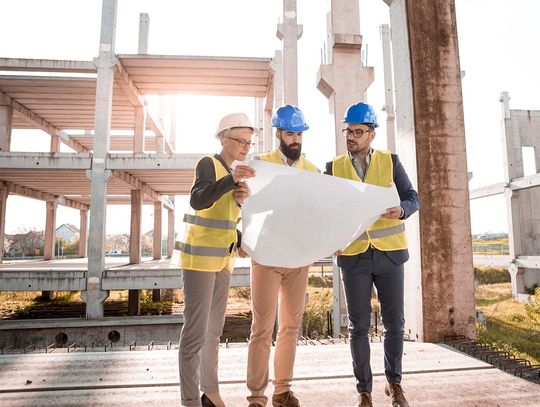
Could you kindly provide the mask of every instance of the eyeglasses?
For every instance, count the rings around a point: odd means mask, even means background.
[[[249,148],[252,148],[255,144],[256,143],[245,141],[245,140],[227,136],[223,136],[224,138],[228,138],[229,139],[234,140],[238,143],[241,148],[246,148],[244,147],[249,146]]]
[[[366,133],[368,133],[372,131],[373,129],[364,130],[360,129],[354,129],[354,130],[347,128],[346,128],[342,130],[342,132],[343,136],[347,137],[347,138],[352,135],[355,138],[360,138]]]

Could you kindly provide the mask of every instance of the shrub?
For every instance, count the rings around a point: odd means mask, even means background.
[[[532,302],[525,304],[525,308],[526,312],[530,319],[534,321],[538,324],[540,325],[540,287],[535,288],[535,295]]]
[[[485,268],[474,267],[474,272],[475,280],[480,284],[489,284],[506,283],[511,281],[511,278],[507,268],[503,268],[483,267]]]

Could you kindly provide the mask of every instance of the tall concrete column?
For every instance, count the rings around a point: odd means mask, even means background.
[[[6,217],[6,213],[7,199],[9,195],[9,191],[8,186],[6,182],[0,181],[0,264],[2,263],[4,254],[5,227]]]
[[[540,187],[516,190],[506,189],[505,193],[507,210],[510,254],[512,263],[509,269],[512,279],[512,292],[514,298],[528,300],[528,295],[525,290],[540,284],[540,269],[517,267],[515,261],[521,256],[540,256],[540,205]],[[509,185],[514,180],[525,176],[523,152],[523,147],[533,147],[535,154],[535,170],[537,174],[539,166],[540,135],[540,111],[534,111],[512,110],[509,103],[510,99],[507,92],[503,92],[500,99],[502,108],[502,126],[504,145],[504,158],[505,182]]]
[[[283,94],[284,104],[289,104],[298,105],[298,83],[297,52],[297,41],[301,38],[303,30],[303,26],[297,24],[297,4],[296,0],[283,0],[283,23],[277,25],[277,36],[283,43]]]
[[[161,202],[154,202],[154,219],[153,242],[153,259],[157,260],[161,259],[162,255],[162,220],[163,206]]]
[[[111,172],[105,168],[106,160],[110,145],[110,134],[112,110],[112,97],[114,78],[113,68],[116,62],[115,51],[115,35],[117,8],[117,0],[103,0],[99,53],[97,60],[97,72],[95,122],[92,168],[87,174],[91,180],[91,190],[90,223],[88,245],[88,266],[87,289],[81,296],[86,303],[86,318],[103,318],[103,301],[108,297],[108,292],[101,289],[102,275],[105,267],[104,252],[106,221],[107,182],[111,176]]]
[[[44,242],[44,260],[52,260],[55,256],[54,249],[55,251],[55,234],[56,214],[57,204],[56,200],[52,201],[46,201],[46,222]]]
[[[79,230],[80,228],[79,245],[79,257],[84,258],[87,256],[87,250],[88,228],[88,210],[80,210],[80,223]]]
[[[442,342],[446,335],[462,334],[472,338],[475,334],[475,316],[471,233],[464,122],[463,116],[461,82],[454,0],[384,0],[390,7],[395,75],[396,97],[397,150],[413,182],[417,184],[421,205],[420,213],[407,221],[407,229],[410,240],[411,261],[406,265],[406,332],[414,339],[432,342]],[[417,234],[415,218],[419,218],[419,235]]]
[[[373,68],[361,66],[361,54],[362,38],[360,34],[359,3],[355,1],[343,0],[331,0],[331,9],[328,15],[328,48],[329,64],[321,65],[317,74],[317,89],[329,99],[330,111],[334,114],[335,128],[336,154],[342,154],[346,152],[346,143],[341,131],[343,125],[342,118],[348,106],[362,100],[365,91],[372,82],[374,77]]]
[[[133,149],[133,153],[144,153],[145,147],[145,139],[146,117],[146,108],[142,106],[134,106],[134,116],[135,124],[134,128]]]
[[[161,202],[154,202],[154,218],[153,241],[153,260],[160,260],[162,256],[162,220],[163,206]],[[159,301],[161,298],[160,289],[153,289],[153,301]]]
[[[6,152],[10,151],[11,138],[12,124],[12,113],[11,100],[0,93],[0,152]]]
[[[131,190],[131,212],[130,235],[129,258],[130,264],[141,263],[141,234],[142,220],[143,198],[143,194],[141,190]],[[128,315],[140,315],[140,290],[129,290],[128,297]]]
[[[138,50],[138,54],[147,54],[148,52],[149,27],[150,23],[150,18],[148,13],[140,13],[139,18],[139,27]]]
[[[55,255],[55,242],[56,216],[57,204],[56,200],[52,201],[46,201],[46,223],[44,241],[44,260],[50,260],[54,259]],[[51,300],[53,297],[54,291],[43,291],[41,296],[43,300]]]
[[[386,116],[387,149],[392,152],[396,152],[395,118],[394,105],[394,86],[392,72],[391,44],[390,35],[390,27],[385,24],[380,27],[383,52],[384,77],[385,89],[385,104],[384,109]]]
[[[56,153],[60,151],[60,144],[59,137],[55,135],[53,135],[51,136],[50,145],[50,152],[52,153]]]
[[[168,209],[167,212],[168,216],[167,237],[167,258],[171,258],[173,254],[175,235],[175,209]],[[174,205],[175,201],[175,196],[169,196],[169,199]]]

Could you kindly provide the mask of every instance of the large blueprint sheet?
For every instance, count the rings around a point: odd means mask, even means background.
[[[335,252],[344,248],[367,229],[388,208],[398,206],[400,202],[396,187],[385,188],[332,176],[325,175],[258,160],[251,160],[248,165],[256,170],[256,176],[246,180],[250,190],[250,195],[245,201],[242,207],[242,248],[258,263],[265,265],[293,268],[308,265]]]

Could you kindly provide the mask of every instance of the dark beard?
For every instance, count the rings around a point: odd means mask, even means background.
[[[301,154],[301,144],[299,143],[292,144],[292,146],[299,146],[299,148],[295,149],[291,148],[285,144],[285,143],[282,139],[280,142],[280,149],[287,158],[293,161],[297,161],[300,158]]]

